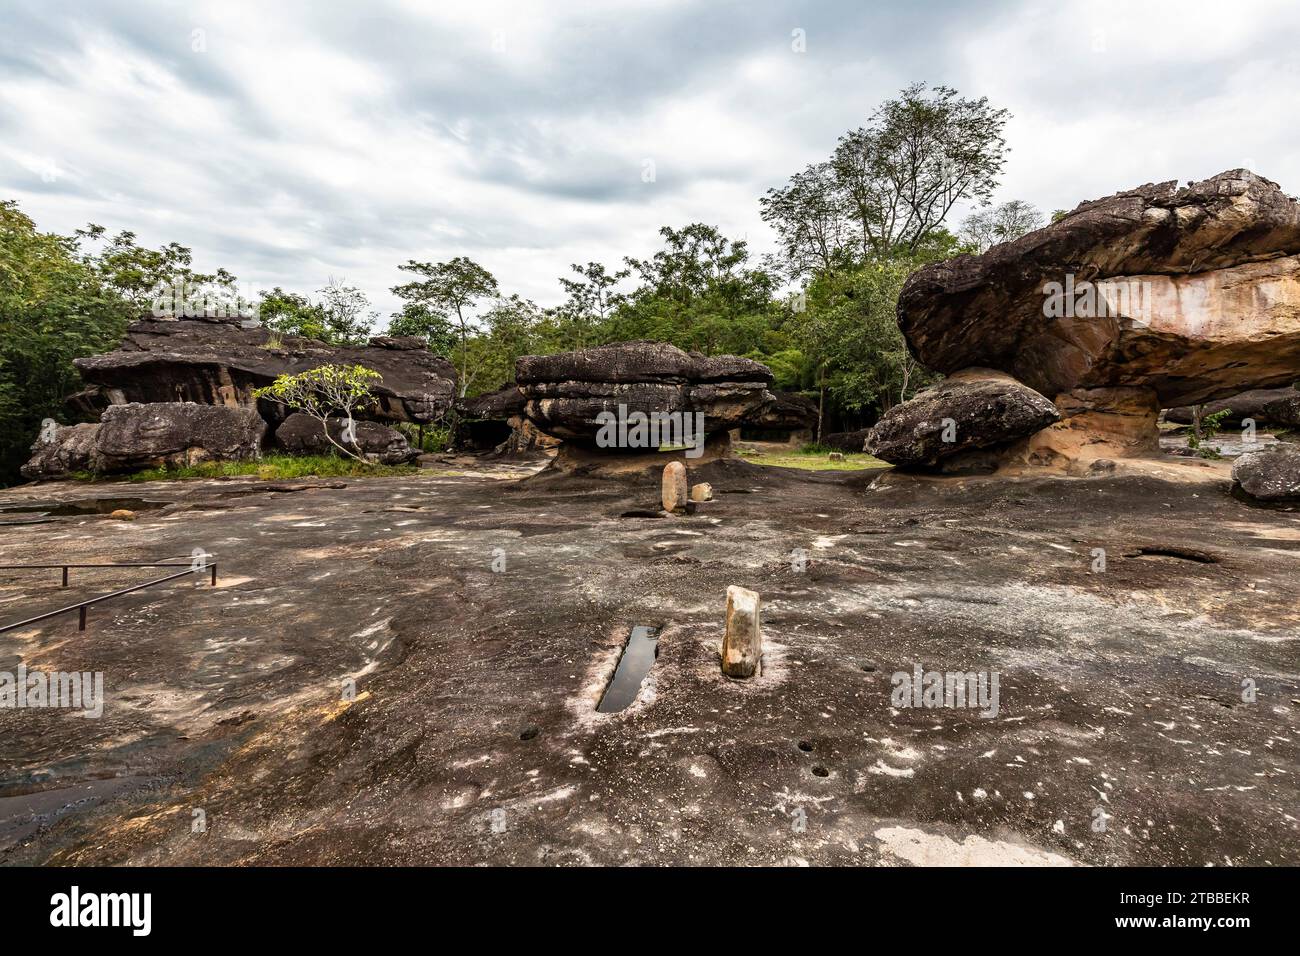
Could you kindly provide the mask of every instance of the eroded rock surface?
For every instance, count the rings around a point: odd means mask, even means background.
[[[382,382],[372,388],[378,401],[371,415],[379,419],[427,423],[438,419],[450,408],[455,392],[456,373],[449,362],[428,352],[422,339],[411,337],[376,337],[362,347],[337,347],[299,336],[275,336],[262,327],[245,328],[235,319],[162,319],[148,318],[132,324],[117,351],[73,361],[89,388],[74,397],[74,405],[84,411],[96,411],[113,404],[180,402],[235,406],[256,405],[252,390],[267,385],[281,374],[301,372],[325,364],[362,365],[381,374]],[[284,413],[268,403],[261,403],[268,419],[278,421]]]
[[[32,447],[32,457],[21,469],[21,474],[28,479],[36,480],[66,477],[72,472],[89,471],[92,467],[96,436],[99,429],[99,424],[79,424],[71,426],[61,426],[56,429],[52,441],[44,441],[39,438]]]
[[[244,460],[259,457],[267,426],[254,408],[206,405],[186,402],[136,403],[111,406],[105,410],[96,431],[92,461],[92,470],[109,473],[156,467],[190,466],[201,462]]]
[[[1162,408],[1223,399],[1247,389],[1291,385],[1300,366],[1300,207],[1274,183],[1245,170],[1232,170],[1180,189],[1175,181],[1148,185],[1083,204],[1057,222],[978,256],[963,256],[924,267],[909,278],[899,299],[899,324],[914,354],[928,367],[947,373],[978,365],[1004,370],[1051,398],[1078,389],[1138,387],[1154,389]],[[1085,293],[1092,282],[1092,308],[1086,295],[1053,297],[1070,314],[1049,316],[1051,293],[1068,286]],[[1103,294],[1107,307],[1097,306],[1097,291]]]
[[[988,369],[964,369],[890,410],[871,430],[866,441],[866,452],[893,464],[910,467],[933,466],[946,459],[976,450],[1004,447],[1057,421],[1060,417],[1054,403],[1006,374]]]
[[[1225,411],[1229,412],[1222,422],[1226,424],[1239,424],[1243,419],[1252,418],[1260,425],[1277,423],[1290,424],[1286,419],[1291,408],[1300,414],[1300,393],[1293,387],[1273,389],[1252,389],[1230,397],[1203,404],[1202,417]],[[1193,419],[1193,406],[1180,406],[1166,411],[1164,420],[1180,424],[1191,424]],[[1283,403],[1290,399],[1294,404],[1277,404],[1273,411],[1268,409],[1276,403]],[[1300,425],[1300,416],[1295,423]]]
[[[628,342],[548,356],[522,356],[516,364],[516,380],[526,399],[525,414],[540,430],[564,440],[591,446],[596,444],[602,413],[618,414],[622,405],[628,414],[693,416],[702,413],[704,432],[709,435],[734,428],[774,399],[767,389],[773,379],[771,371],[760,363],[734,356],[708,356],[683,351],[666,343]]]
[[[1233,480],[1246,495],[1262,501],[1285,501],[1300,500],[1300,445],[1283,441],[1240,456],[1234,463],[1232,471]]]
[[[346,436],[346,420],[334,418],[328,420],[329,438],[324,434],[324,427],[320,421],[303,413],[293,413],[275,431],[276,444],[291,454],[339,454],[338,444],[382,463],[391,465],[408,463],[418,457],[418,451],[410,447],[406,437],[396,430],[376,422],[354,421],[355,441],[349,441]]]

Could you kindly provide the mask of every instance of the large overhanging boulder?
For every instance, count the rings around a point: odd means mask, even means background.
[[[245,327],[235,319],[147,319],[132,324],[117,351],[73,361],[89,388],[73,397],[74,405],[84,412],[127,403],[193,402],[209,405],[243,406],[257,404],[251,393],[284,373],[297,373],[326,364],[366,366],[382,375],[382,382],[372,389],[378,399],[372,414],[377,419],[423,423],[435,421],[448,410],[455,396],[456,374],[452,364],[428,351],[422,339],[411,337],[375,337],[364,347],[337,347],[304,337],[274,335],[262,326]],[[277,421],[284,412],[262,402],[264,414]]]
[[[611,420],[623,419],[629,431],[641,417],[684,425],[693,435],[698,422],[707,436],[735,428],[774,397],[766,390],[772,381],[772,371],[758,362],[734,356],[708,357],[663,343],[639,341],[609,345],[554,355],[521,357],[516,363],[516,381],[526,400],[525,414],[541,431],[575,444],[605,447],[612,451],[638,447],[620,442],[610,446],[600,436]]]
[[[864,449],[882,460],[904,467],[927,468],[957,457],[970,458],[970,452],[1000,450],[1058,421],[1060,416],[1053,402],[1002,372],[974,367],[960,371],[889,410],[869,432]]]
[[[1038,392],[1053,397],[1078,389],[1133,387],[1151,389],[1161,408],[1195,404],[1231,396],[1246,389],[1289,386],[1300,367],[1300,206],[1273,183],[1245,170],[1232,170],[1180,189],[1175,181],[1149,185],[1083,204],[1055,223],[978,256],[962,256],[921,268],[905,284],[898,306],[899,324],[913,353],[924,365],[946,374],[974,365],[1007,371]]]

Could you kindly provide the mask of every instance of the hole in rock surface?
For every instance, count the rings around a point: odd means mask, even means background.
[[[633,629],[615,672],[597,709],[600,713],[612,713],[624,710],[635,700],[644,679],[658,655],[658,628],[644,625],[637,625]]]

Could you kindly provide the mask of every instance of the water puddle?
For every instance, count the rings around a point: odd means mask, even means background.
[[[597,709],[600,713],[611,713],[623,711],[637,698],[642,682],[658,655],[658,628],[638,624],[633,629],[612,679]]]
[[[0,509],[0,515],[31,515],[40,518],[110,514],[118,510],[143,511],[156,510],[166,507],[168,502],[131,497],[86,499],[75,501],[4,507]],[[21,521],[12,523],[25,523]]]

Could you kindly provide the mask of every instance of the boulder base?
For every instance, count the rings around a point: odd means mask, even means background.
[[[883,460],[904,467],[932,467],[945,459],[979,449],[1004,447],[1057,421],[1061,416],[1051,401],[1004,373],[982,368],[964,369],[889,411],[870,431],[865,450]]]
[[[1263,501],[1300,501],[1300,445],[1292,443],[1277,443],[1258,450],[1241,455],[1233,465],[1232,478],[1241,491],[1250,497]]]
[[[267,426],[254,408],[172,402],[161,403],[113,405],[105,409],[96,433],[92,461],[93,471],[120,472],[152,467],[190,466],[205,461],[247,460],[259,457]]]
[[[375,422],[355,421],[355,447],[344,441],[345,419],[329,419],[328,423],[330,439],[382,464],[393,465],[411,462],[419,455],[418,451],[411,448],[405,436],[393,429]],[[291,454],[338,454],[339,450],[325,435],[321,421],[303,413],[293,413],[276,429],[275,438],[277,444]]]

